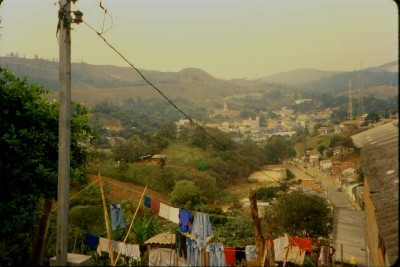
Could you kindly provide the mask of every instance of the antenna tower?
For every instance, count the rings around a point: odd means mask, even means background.
[[[360,63],[360,69],[358,77],[358,112],[357,116],[360,116],[364,114],[363,96],[364,93],[363,92],[365,88],[365,86],[363,82],[362,75],[362,63]]]
[[[348,119],[351,120],[353,119],[352,97],[351,89],[352,85],[352,81],[350,80],[348,85],[349,89],[349,94],[348,111]]]

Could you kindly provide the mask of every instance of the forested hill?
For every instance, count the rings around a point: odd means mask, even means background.
[[[329,93],[333,95],[337,95],[344,92],[349,90],[350,83],[353,91],[356,92],[360,90],[366,91],[367,89],[375,87],[382,87],[380,86],[392,87],[391,91],[397,91],[398,83],[398,73],[383,71],[379,72],[375,71],[356,71],[352,72],[345,72],[334,74],[331,76],[323,78],[319,80],[307,83],[303,85],[298,86],[299,90],[305,92],[309,92]],[[373,92],[378,94],[380,92]]]
[[[73,92],[72,97],[76,100],[82,101],[91,105],[98,103],[106,99],[113,100],[116,102],[124,100],[128,98],[147,97],[159,97],[159,94],[152,88],[130,67],[120,67],[108,65],[92,65],[84,63],[72,63],[72,88]],[[145,77],[162,90],[168,97],[173,98],[180,97],[198,103],[207,101],[207,99],[221,99],[228,96],[243,93],[244,88],[229,82],[217,79],[205,72],[199,69],[188,68],[177,72],[163,72],[157,71],[141,70]],[[0,60],[0,65],[7,67],[18,76],[28,76],[30,81],[42,83],[46,89],[53,90],[58,90],[59,86],[58,81],[58,62],[39,59],[29,59],[13,57],[2,57]]]
[[[377,67],[365,69],[359,77],[360,72],[329,72],[307,69],[300,69],[281,73],[254,80],[221,80],[214,77],[203,70],[191,68],[184,69],[178,72],[164,72],[148,70],[141,70],[143,74],[167,96],[172,99],[180,98],[207,107],[215,107],[216,102],[223,103],[226,98],[269,93],[279,89],[299,92],[303,98],[312,93],[327,93],[333,96],[338,95],[348,90],[349,81],[353,81],[353,90],[357,91],[361,87],[358,81],[362,81],[363,89],[370,94],[379,95],[384,87],[385,89],[384,95],[395,95],[398,84],[398,72],[393,72],[398,64],[397,60]],[[160,94],[152,88],[130,67],[120,67],[108,65],[92,65],[85,63],[72,63],[72,98],[89,106],[93,106],[106,100],[116,103],[121,103],[127,99],[150,98],[161,98]],[[14,57],[0,57],[0,66],[6,67],[19,76],[27,76],[31,82],[38,82],[44,85],[45,89],[57,91],[59,87],[58,62],[41,59],[30,59]],[[57,99],[56,93],[50,96]],[[379,88],[376,90],[370,90],[370,88]]]

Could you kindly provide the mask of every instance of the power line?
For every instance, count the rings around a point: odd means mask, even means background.
[[[171,100],[158,88],[143,75],[141,71],[137,68],[120,52],[114,46],[110,44],[106,38],[102,36],[102,34],[89,24],[85,21],[82,22],[97,34],[100,39],[105,43],[127,63],[141,76],[143,80],[160,94],[164,98],[177,110],[186,118],[193,124],[199,128],[199,129],[213,140],[224,148],[228,150],[237,158],[252,168],[257,171],[281,185],[286,186],[283,182],[271,177],[266,173],[262,170],[236,153],[236,152],[226,148],[226,146],[218,141],[214,136],[209,133],[200,125],[196,122],[188,115],[183,111]]]
[[[227,147],[218,141],[215,137],[208,132],[199,124],[183,111],[171,100],[156,86],[145,77],[140,70],[133,65],[127,58],[112,45],[108,41],[105,37],[102,36],[102,33],[99,32],[85,21],[82,22],[89,27],[92,31],[96,32],[97,35],[116,53],[136,71],[142,78],[145,82],[153,88],[165,99],[177,110],[186,118],[191,122],[189,123],[196,125],[199,129],[213,140],[218,144],[225,148]],[[281,183],[280,181],[272,177],[271,177],[259,168],[236,153],[235,151],[229,150],[234,156],[255,170],[261,173],[267,177],[279,183]]]

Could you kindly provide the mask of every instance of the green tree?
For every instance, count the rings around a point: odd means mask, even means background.
[[[57,198],[58,142],[58,117],[59,109],[58,104],[48,100],[47,95],[40,84],[29,84],[26,78],[22,79],[16,77],[6,69],[0,67],[0,145],[1,151],[0,166],[1,180],[0,213],[3,217],[0,224],[0,265],[19,265],[40,264],[43,253],[43,247],[48,225],[52,203]],[[81,144],[89,140],[93,133],[88,124],[88,111],[80,105],[75,104],[72,109],[71,134],[71,184],[87,182],[84,169],[86,158],[86,148]],[[36,243],[35,252],[31,250],[33,244],[36,235]],[[40,225],[37,233],[39,220]],[[43,208],[42,213],[39,208]]]
[[[177,205],[180,206],[185,207],[190,209],[197,205],[201,204],[201,192],[198,186],[197,187],[194,181],[186,180],[181,180],[176,183],[170,196],[171,200],[172,203]]]
[[[328,238],[332,230],[332,213],[325,198],[313,195],[309,195],[298,191],[295,192],[288,193],[278,198],[277,203],[267,208],[267,216],[272,224],[273,230],[278,236],[285,233],[302,237],[310,237],[315,238],[320,237],[324,237]]]
[[[118,161],[124,161],[130,163],[135,161],[141,156],[146,155],[150,153],[149,148],[146,141],[142,139],[139,135],[133,135],[125,142],[119,142],[112,148],[113,156],[114,154],[114,159]]]
[[[257,188],[256,195],[257,200],[267,201],[271,201],[273,198],[277,197],[277,195],[279,191],[279,187],[272,186],[270,187],[262,187],[258,189]]]
[[[225,224],[219,225],[213,229],[214,238],[215,242],[220,242],[225,245],[234,246],[244,246],[248,244],[254,244],[254,236],[250,219],[238,217],[233,219],[229,219]]]
[[[373,112],[369,113],[365,118],[364,121],[366,122],[375,123],[380,121],[381,117],[378,113]]]
[[[326,147],[325,146],[321,144],[318,148],[318,152],[322,155],[323,155],[323,153],[326,149]]]
[[[295,176],[291,170],[289,169],[285,169],[286,174],[285,176],[285,180],[290,180],[295,178]]]
[[[332,136],[331,135],[330,142],[330,147],[334,147],[341,146],[351,148],[349,147],[354,147],[354,144],[350,136],[344,136],[336,134]]]
[[[288,139],[282,136],[272,136],[267,142],[264,147],[266,158],[267,163],[271,164],[275,164],[280,163],[284,160],[295,156],[296,154],[293,143]]]
[[[137,243],[143,245],[146,240],[155,235],[159,232],[160,228],[160,226],[157,219],[152,215],[146,212],[147,213],[144,213],[142,217],[138,218],[135,219],[133,223],[132,232],[134,235],[134,243]]]

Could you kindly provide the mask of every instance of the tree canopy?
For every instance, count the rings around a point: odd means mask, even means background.
[[[58,103],[49,101],[46,94],[41,85],[28,83],[27,79],[20,79],[4,68],[0,68],[0,146],[1,150],[0,167],[1,178],[0,213],[3,217],[0,223],[0,265],[17,264],[29,265],[31,254],[30,243],[33,239],[37,225],[39,203],[40,198],[49,199],[56,199],[57,195],[58,143],[58,118],[59,108]],[[71,179],[85,182],[86,178],[84,167],[86,160],[86,149],[81,143],[92,135],[91,129],[88,125],[87,109],[76,104],[72,108],[73,112],[71,124]]]
[[[332,230],[332,214],[327,202],[324,198],[314,195],[310,195],[298,191],[285,194],[278,198],[277,203],[271,206],[267,209],[267,213],[275,234],[280,235],[284,233],[301,237],[310,237],[314,238],[321,237],[328,237]]]
[[[267,142],[264,147],[266,158],[268,164],[275,164],[280,163],[284,160],[295,156],[296,154],[293,143],[288,139],[282,136],[272,136]]]

